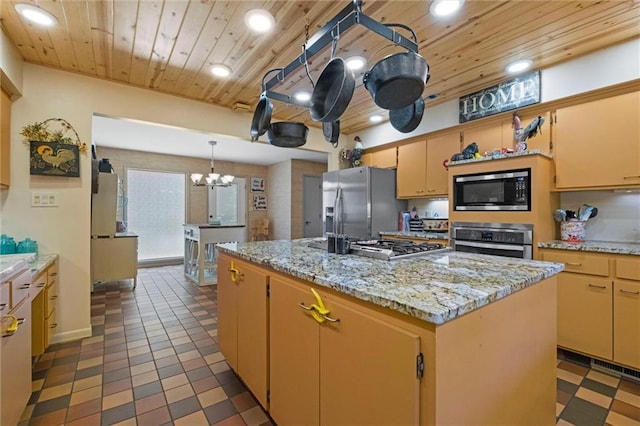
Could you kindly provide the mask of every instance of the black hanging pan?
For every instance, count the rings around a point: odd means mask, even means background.
[[[275,71],[282,71],[282,68],[277,68],[269,70],[265,73],[262,79],[262,92],[259,100],[253,115],[250,133],[252,142],[257,141],[259,136],[260,136],[267,132],[271,119],[273,106],[266,94],[265,78],[271,73]]]
[[[415,102],[403,108],[394,109],[389,112],[390,122],[393,127],[400,132],[404,133],[408,133],[416,129],[422,119],[424,111],[425,105],[423,98],[419,97]]]
[[[371,70],[365,73],[363,77],[363,84],[370,93],[375,103],[382,108],[390,110],[403,108],[411,105],[422,95],[425,85],[429,78],[429,68],[425,58],[412,51],[391,54],[374,65]],[[386,24],[386,26],[395,26],[403,28],[411,32],[413,41],[417,43],[417,37],[410,27],[400,24]]]
[[[345,61],[339,57],[334,57],[337,39],[334,39],[331,56],[332,58],[325,66],[318,79],[313,90],[309,111],[313,121],[331,122],[339,119],[346,109],[353,95],[355,87],[355,78],[354,71],[348,68]]]
[[[330,142],[334,148],[338,146],[338,142],[340,130],[340,120],[336,120],[329,122],[323,122],[323,134],[327,142]]]
[[[275,146],[287,148],[293,148],[305,145],[309,129],[304,123],[298,122],[277,122],[270,124],[267,133],[267,139],[270,144]]]

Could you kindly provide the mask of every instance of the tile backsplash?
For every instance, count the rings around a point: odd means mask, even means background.
[[[589,191],[569,192],[561,193],[560,202],[561,208],[567,210],[578,210],[582,204],[587,204],[598,208],[598,215],[588,220],[586,224],[586,239],[591,240],[625,242],[635,242],[640,243],[640,193],[636,192]]]

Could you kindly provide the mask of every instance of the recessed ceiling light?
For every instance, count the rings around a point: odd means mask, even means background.
[[[58,21],[56,17],[50,13],[43,9],[33,5],[27,4],[16,4],[15,8],[17,12],[30,21],[42,25],[47,26],[51,26],[55,25]]]
[[[214,64],[211,68],[211,70],[212,74],[218,77],[226,77],[230,75],[231,71],[230,67],[227,66],[223,64]]]
[[[309,92],[303,91],[299,91],[294,94],[294,98],[298,101],[302,102],[306,102],[310,100],[311,99],[311,95]]]
[[[365,68],[367,62],[365,58],[361,56],[353,56],[351,57],[346,59],[346,64],[348,68],[357,71]]]
[[[453,14],[461,8],[465,0],[434,0],[430,7],[430,13],[435,16],[440,17],[449,16]]]
[[[511,73],[512,74],[521,72],[526,70],[530,68],[532,64],[532,61],[528,59],[523,59],[525,60],[519,60],[512,63],[508,65],[505,69],[507,73]]]
[[[369,120],[374,123],[378,123],[382,121],[383,120],[383,116],[378,114],[376,114],[369,117]]]
[[[275,20],[273,16],[267,11],[262,9],[252,9],[247,12],[244,19],[246,24],[248,28],[252,30],[260,33],[264,33],[270,31],[275,24]]]

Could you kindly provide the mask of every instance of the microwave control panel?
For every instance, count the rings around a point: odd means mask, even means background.
[[[527,179],[524,177],[517,177],[515,183],[515,198],[517,202],[521,203],[526,202],[527,198],[528,191],[527,186]]]

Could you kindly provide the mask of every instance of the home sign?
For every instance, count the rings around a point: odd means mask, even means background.
[[[502,112],[519,108],[540,102],[540,72],[537,71],[532,73],[524,75],[492,87],[464,96],[459,99],[459,123],[463,123],[469,121],[481,118]]]

